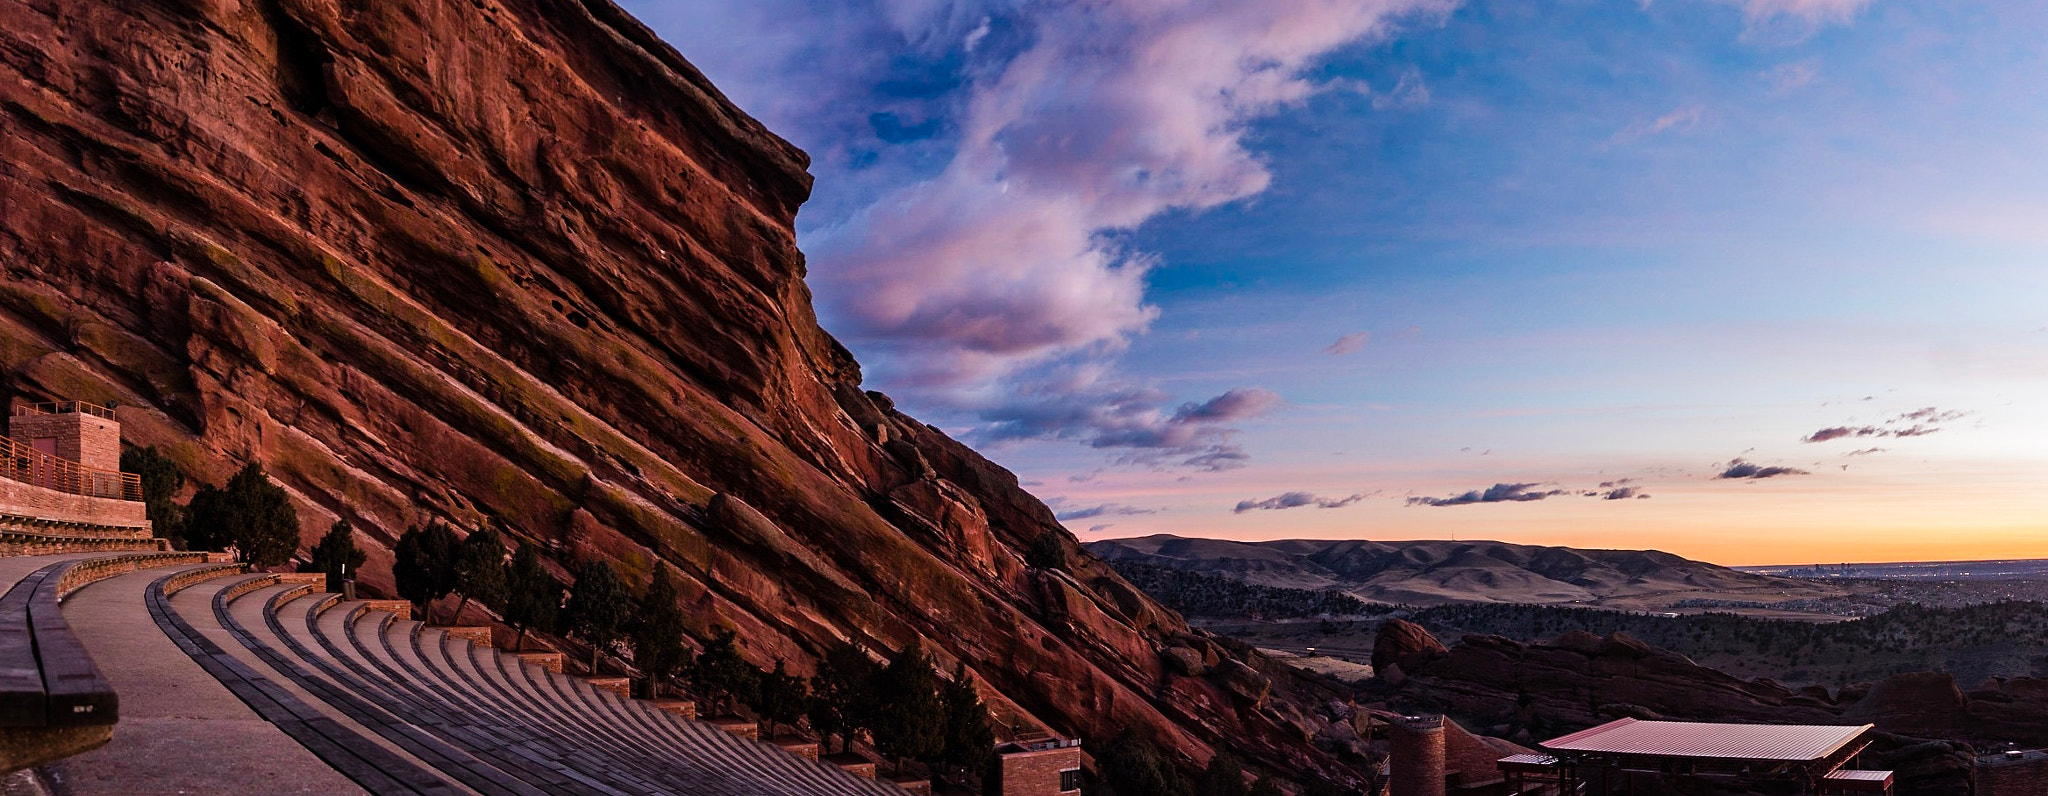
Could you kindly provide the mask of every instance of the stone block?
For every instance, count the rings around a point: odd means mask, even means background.
[[[748,740],[758,740],[759,731],[756,723],[748,720],[736,718],[713,719],[709,723],[718,729]]]

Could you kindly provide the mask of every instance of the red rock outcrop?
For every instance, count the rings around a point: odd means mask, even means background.
[[[694,634],[736,627],[757,662],[788,657],[800,671],[831,641],[848,637],[891,650],[921,638],[948,666],[961,659],[989,686],[1003,722],[1099,738],[1138,728],[1195,761],[1220,744],[1288,772],[1335,771],[1335,757],[1310,745],[1323,699],[1253,652],[1221,649],[1077,549],[1071,573],[1032,571],[1017,551],[1060,526],[1011,474],[861,388],[858,363],[816,324],[791,224],[810,187],[806,156],[728,103],[693,67],[607,0],[0,0],[0,363],[10,395],[116,401],[130,442],[162,448],[200,479],[218,483],[243,461],[261,460],[300,503],[309,542],[338,516],[352,520],[373,546],[366,576],[379,587],[395,534],[430,517],[505,524],[518,543],[542,545],[559,564],[602,555],[639,580],[661,559],[681,570]]]

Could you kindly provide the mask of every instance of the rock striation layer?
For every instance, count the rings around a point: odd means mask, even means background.
[[[861,388],[858,363],[815,322],[792,222],[810,187],[806,156],[733,106],[691,65],[607,0],[419,0],[400,4],[316,0],[0,0],[0,363],[10,395],[116,401],[131,443],[159,446],[200,479],[218,483],[243,461],[262,460],[300,504],[308,542],[338,517],[353,521],[373,551],[366,576],[377,588],[396,534],[431,517],[504,525],[518,543],[542,545],[558,567],[599,555],[640,580],[662,559],[681,570],[694,634],[735,627],[758,663],[786,657],[801,672],[832,641],[850,637],[881,651],[922,639],[948,667],[961,660],[988,686],[1003,725],[1098,738],[1137,728],[1197,762],[1219,745],[1289,772],[1338,771],[1336,757],[1306,740],[1327,733],[1329,692],[1256,654],[1197,633],[1079,549],[1011,474]],[[1031,569],[1019,552],[1048,532],[1076,550],[1068,572]]]

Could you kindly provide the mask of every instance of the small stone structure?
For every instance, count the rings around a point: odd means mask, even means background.
[[[42,452],[97,470],[118,472],[120,467],[121,443],[120,427],[111,410],[87,402],[66,402],[15,406],[9,425],[9,437]]]
[[[1000,796],[1054,796],[1079,793],[1081,788],[1082,748],[1080,739],[1032,739],[1002,744],[995,749],[996,763],[991,773],[993,780],[991,791]]]
[[[13,406],[7,438],[0,440],[0,554],[17,555],[75,551],[156,549],[137,477],[119,472],[120,428],[111,410],[81,402]]]

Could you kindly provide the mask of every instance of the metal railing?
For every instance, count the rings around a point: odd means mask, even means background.
[[[115,419],[114,409],[85,401],[60,401],[25,404],[16,404],[13,409],[13,415],[67,414],[74,413],[88,414],[108,419]]]
[[[143,500],[139,475],[87,467],[76,462],[37,450],[32,446],[11,438],[0,438],[0,477],[69,494],[135,501]]]

